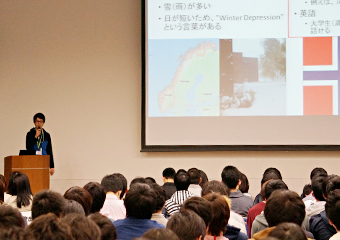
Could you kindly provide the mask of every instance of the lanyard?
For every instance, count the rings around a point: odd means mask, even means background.
[[[44,138],[44,132],[42,128],[42,131],[38,141],[37,144],[38,149],[40,149],[40,147],[41,143]]]

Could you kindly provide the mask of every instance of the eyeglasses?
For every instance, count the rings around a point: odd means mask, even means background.
[[[36,120],[35,123],[44,123],[44,121],[42,120]]]

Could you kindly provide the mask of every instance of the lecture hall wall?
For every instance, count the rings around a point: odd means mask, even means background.
[[[235,165],[248,176],[250,183],[250,192],[254,197],[259,191],[262,172],[268,167],[278,167],[290,189],[295,190],[300,194],[305,183],[309,182],[310,171],[317,166],[324,167],[329,173],[340,174],[339,152],[209,152],[141,153],[141,8],[141,3],[137,0],[108,0],[92,1],[60,0],[56,1],[26,0],[7,1],[1,0],[0,5],[0,122],[2,128],[0,138],[0,159],[10,155],[17,155],[20,149],[24,149],[26,132],[33,126],[32,116],[37,112],[43,112],[46,116],[45,130],[51,133],[55,160],[55,175],[51,177],[51,189],[64,193],[71,186],[82,186],[90,181],[100,181],[103,176],[110,173],[119,172],[125,175],[129,182],[136,176],[153,177],[162,184],[161,171],[170,166],[176,169],[196,167],[205,171],[210,180],[220,180],[221,170],[227,165]],[[1,160],[0,173],[3,173],[3,160]]]

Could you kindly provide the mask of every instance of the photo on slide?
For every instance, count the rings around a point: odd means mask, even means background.
[[[268,38],[262,39],[220,39],[220,112],[221,116],[275,116],[286,115],[286,39]]]

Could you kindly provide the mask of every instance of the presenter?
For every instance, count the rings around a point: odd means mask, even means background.
[[[52,149],[51,139],[50,134],[43,129],[43,126],[45,122],[45,118],[44,114],[40,113],[36,113],[33,118],[35,127],[33,128],[27,133],[26,138],[26,149],[36,151],[36,155],[50,155],[50,175],[54,175],[54,163]]]

